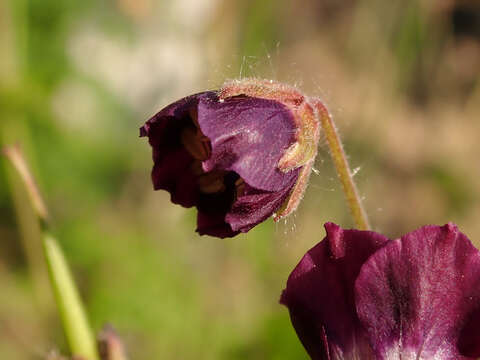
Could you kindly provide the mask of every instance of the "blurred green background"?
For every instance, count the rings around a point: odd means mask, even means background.
[[[33,169],[53,217],[56,234],[72,266],[94,328],[98,331],[107,322],[115,326],[126,344],[132,359],[298,359],[307,358],[290,324],[286,308],[277,304],[288,275],[304,253],[324,236],[323,223],[331,220],[345,227],[353,226],[322,138],[316,168],[304,200],[296,214],[276,225],[270,219],[247,234],[224,240],[195,235],[195,211],[170,204],[167,192],[153,192],[150,181],[151,151],[145,139],[138,138],[138,127],[161,107],[187,94],[219,87],[225,79],[252,76],[271,78],[297,85],[308,94],[320,96],[330,108],[340,130],[374,229],[393,238],[427,223],[440,224],[453,220],[478,246],[480,242],[480,5],[479,1],[419,0],[230,0],[111,0],[107,1],[3,0],[0,5],[0,140],[6,143],[20,143]],[[36,223],[24,195],[7,166],[0,166],[0,357],[6,359],[43,359],[50,349],[67,350],[45,273]]]

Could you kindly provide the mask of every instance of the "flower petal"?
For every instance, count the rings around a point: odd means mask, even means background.
[[[200,194],[197,205],[198,210],[197,225],[197,232],[201,235],[209,235],[223,238],[228,237],[232,237],[238,234],[238,230],[233,230],[229,223],[225,221],[225,216],[231,207],[235,196],[235,182],[239,176],[232,172],[230,172],[225,177],[225,181],[226,191],[220,193],[210,194]]]
[[[278,168],[278,162],[290,145],[295,142],[295,123],[292,115],[284,105],[276,101],[264,99],[239,96],[220,101],[216,95],[201,99],[198,105],[198,122],[202,131],[211,141],[212,151],[211,157],[202,163],[205,171],[220,169],[234,171],[250,186],[260,190],[271,191],[278,191],[290,186],[292,179],[298,177],[298,172],[292,171],[283,174]]]
[[[371,254],[381,247],[389,240],[385,237],[374,232],[353,230],[344,230],[332,223],[328,223],[324,225],[328,235],[322,241],[310,250],[306,254],[291,274],[281,298],[280,302],[288,307],[293,325],[299,337],[312,359],[370,359],[372,354],[363,329],[356,314],[354,298],[354,283],[361,267]]]
[[[469,315],[466,323],[461,331],[460,336],[458,343],[458,348],[460,353],[465,356],[473,358],[480,358],[480,331],[479,327],[480,323],[480,307],[475,310]]]
[[[214,93],[212,92],[205,92],[184,98],[164,108],[145,123],[140,129],[140,136],[148,136],[149,142],[153,150],[153,154],[154,166],[152,170],[152,180],[155,190],[163,189],[170,192],[172,201],[185,207],[191,207],[196,204],[198,196],[198,191],[195,178],[189,168],[193,165],[194,158],[184,148],[180,139],[182,129],[191,121],[189,115],[190,110],[196,107],[199,100]]]
[[[282,189],[278,191],[270,192],[263,191],[253,188],[247,184],[245,187],[244,194],[238,198],[233,204],[231,210],[225,215],[225,220],[231,227],[234,231],[247,232],[256,225],[270,217],[278,209],[279,209],[286,200],[294,187],[296,178],[293,177],[290,184],[288,184]],[[291,172],[298,172],[298,168]]]
[[[217,237],[222,238],[232,237],[238,234],[240,231],[233,231],[230,225],[225,222],[225,215],[221,213],[210,214],[200,211],[199,210],[197,218],[197,227],[196,231],[201,235],[208,235]]]
[[[194,160],[186,150],[182,148],[168,151],[168,156],[164,156],[155,162],[152,172],[152,180],[155,190],[161,189],[169,191],[171,195],[171,201],[176,204],[179,204],[185,207],[191,207],[195,205],[199,196],[196,178],[189,169],[192,165]]]
[[[173,202],[186,207],[196,206],[199,211],[197,232],[222,237],[233,236],[241,232],[246,232],[281,208],[292,192],[302,168],[298,167],[290,171],[281,171],[278,167],[279,161],[296,140],[297,127],[291,109],[277,100],[240,96],[219,99],[217,92],[204,92],[184,98],[166,107],[150,119],[140,130],[140,136],[148,136],[153,151],[154,167],[152,171],[152,179],[155,190],[162,189],[169,191]]]
[[[211,96],[215,96],[213,91],[206,91],[183,98],[167,106],[150,118],[140,129],[140,137],[149,136],[149,142],[152,147],[161,146],[164,144],[170,144],[178,140],[173,137],[171,131],[178,127],[178,132],[177,136],[180,137],[179,133],[183,124],[177,124],[183,119],[187,119],[191,110],[196,107],[200,100]],[[155,131],[159,133],[153,134],[151,128],[154,123],[161,127]]]
[[[368,333],[371,344],[378,359],[470,359],[459,354],[457,343],[462,341],[460,332],[471,313],[479,307],[480,293],[480,253],[462,233],[452,223],[442,227],[434,226],[426,226],[389,243],[370,257],[361,270],[355,285],[355,292],[358,315]],[[477,322],[476,333],[478,334],[479,326]]]

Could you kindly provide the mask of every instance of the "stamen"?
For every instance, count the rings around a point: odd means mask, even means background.
[[[223,171],[212,171],[199,176],[198,181],[198,185],[201,192],[209,194],[221,192],[224,192],[226,189],[224,182],[224,178],[225,172]]]
[[[202,166],[202,162],[200,160],[196,160],[191,164],[191,168],[190,168],[193,175],[198,176],[199,176],[204,173]]]
[[[205,153],[208,154],[208,159],[211,155],[211,144],[209,138],[204,135],[203,134],[200,130],[201,129],[197,129],[197,135]]]
[[[245,183],[243,179],[242,178],[238,178],[235,182],[236,196],[237,198],[243,195],[245,188]]]
[[[184,128],[181,134],[181,141],[186,150],[192,155],[195,159],[203,161],[209,158],[211,153],[209,141],[202,133],[199,137],[197,130],[193,126],[189,126]]]
[[[197,129],[201,129],[200,128],[198,121],[198,111],[196,107],[189,110],[189,112],[190,119],[191,119],[194,125]]]

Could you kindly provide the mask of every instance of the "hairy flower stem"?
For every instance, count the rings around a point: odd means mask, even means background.
[[[62,251],[56,239],[51,235],[47,209],[36,184],[33,176],[20,150],[17,146],[11,146],[3,148],[3,152],[18,174],[24,185],[31,204],[41,224],[42,230],[42,240],[50,281],[54,294],[57,306],[68,343],[72,354],[86,360],[99,360],[95,339],[90,327],[77,289],[71,273]]]
[[[316,102],[315,105],[318,112],[321,124],[328,142],[332,159],[334,163],[337,174],[342,184],[342,187],[346,197],[347,203],[349,207],[357,228],[361,230],[370,230],[370,226],[367,215],[362,205],[361,199],[354,181],[343,147],[334,123],[327,109],[320,102]]]

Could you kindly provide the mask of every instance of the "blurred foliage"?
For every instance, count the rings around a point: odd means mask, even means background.
[[[0,142],[20,142],[33,168],[54,218],[56,234],[71,263],[96,331],[107,322],[118,328],[132,359],[286,359],[307,357],[289,322],[287,311],[277,303],[287,277],[304,252],[324,236],[319,224],[332,220],[344,226],[352,226],[323,142],[317,164],[319,175],[313,177],[302,206],[285,224],[273,224],[270,220],[245,235],[226,241],[195,235],[195,212],[172,205],[165,192],[153,192],[149,177],[151,158],[149,146],[138,135],[138,127],[161,107],[182,96],[220,85],[227,77],[250,76],[273,78],[301,86],[305,92],[322,97],[334,114],[353,167],[360,168],[356,177],[374,227],[392,238],[427,223],[455,222],[478,246],[480,239],[479,165],[480,103],[480,7],[477,1],[379,0],[309,0],[299,1],[139,0],[86,1],[6,0],[0,4]],[[43,278],[35,231],[20,232],[17,223],[36,227],[22,196],[11,196],[15,186],[5,165],[0,168],[0,355],[10,359],[42,359],[52,349],[65,350],[65,341]]]

